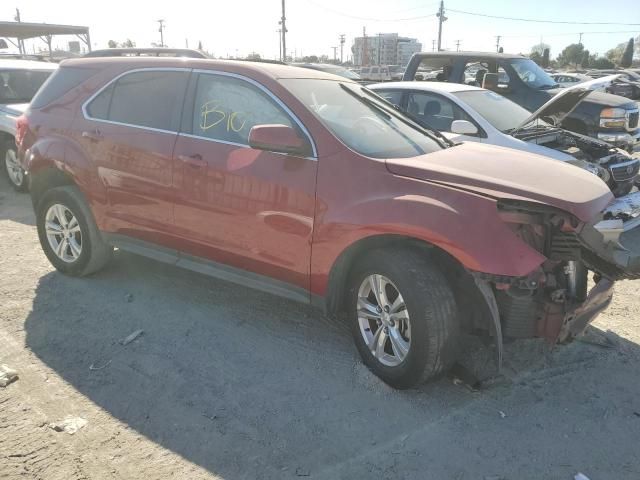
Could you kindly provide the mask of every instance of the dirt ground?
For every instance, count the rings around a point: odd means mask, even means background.
[[[640,283],[619,282],[614,303],[598,320],[585,339],[602,345],[581,341],[551,350],[539,341],[521,341],[507,345],[504,375],[489,380],[481,391],[476,393],[445,378],[415,390],[396,392],[375,379],[361,364],[345,326],[308,307],[120,252],[105,271],[86,279],[67,278],[54,271],[39,248],[29,196],[12,192],[4,179],[0,179],[0,362],[19,371],[19,380],[0,390],[0,478],[9,479],[278,479],[305,477],[327,479],[572,479],[580,471],[592,480],[640,479],[640,288]],[[79,416],[88,423],[74,434],[54,431],[48,424]],[[119,341],[140,328],[145,333],[124,347]],[[490,372],[491,356],[477,355]]]

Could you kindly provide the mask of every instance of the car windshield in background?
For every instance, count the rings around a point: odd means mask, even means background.
[[[558,86],[556,82],[541,68],[536,63],[529,59],[521,58],[509,60],[509,63],[516,72],[522,81],[531,87],[537,89],[547,89],[554,88]]]
[[[492,125],[500,131],[507,132],[516,128],[532,114],[522,107],[501,95],[491,91],[481,90],[470,90],[453,93],[459,98],[471,107],[488,121]]]
[[[404,123],[405,117],[400,113],[395,111],[392,106],[367,93],[361,86],[351,83],[343,83],[330,80],[310,79],[285,79],[281,82],[302,102],[307,106],[326,127],[347,146],[360,154],[375,158],[402,158],[418,156],[442,149],[436,141],[419,130]]]
[[[29,103],[40,87],[50,75],[52,71],[34,70],[0,70],[0,104],[6,104]]]
[[[341,76],[348,79],[355,80],[359,80],[362,78],[357,74],[347,69],[343,68],[338,68],[334,70],[330,70],[329,73],[333,73],[333,74]]]

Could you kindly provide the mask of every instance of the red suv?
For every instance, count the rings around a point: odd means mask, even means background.
[[[41,246],[54,267],[68,275],[84,276],[105,266],[115,247],[324,308],[328,315],[346,312],[356,344],[365,363],[387,383],[402,389],[440,373],[455,362],[460,332],[485,332],[494,336],[500,356],[503,337],[543,336],[553,341],[567,341],[577,334],[610,302],[614,279],[639,277],[639,260],[614,239],[615,229],[594,226],[613,197],[600,178],[572,166],[518,151],[472,143],[455,145],[416,124],[373,93],[354,82],[322,72],[282,65],[177,58],[70,59],[50,78],[19,122],[17,140],[22,164],[28,172]],[[587,296],[587,270],[596,272],[594,290]]]

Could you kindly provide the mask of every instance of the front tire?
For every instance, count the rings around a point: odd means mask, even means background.
[[[95,272],[104,267],[111,257],[113,248],[104,242],[87,204],[81,192],[74,186],[65,186],[51,189],[43,194],[36,208],[36,221],[39,239],[44,252],[48,259],[57,270],[69,276],[84,276]]]
[[[351,273],[349,283],[349,316],[350,326],[355,343],[364,362],[371,371],[389,385],[401,389],[408,388],[431,379],[449,369],[456,360],[460,329],[457,309],[453,293],[444,275],[429,261],[428,253],[419,250],[386,248],[369,251]]]
[[[4,171],[12,187],[19,192],[23,192],[27,190],[27,180],[26,173],[19,164],[16,147],[10,142],[5,142],[0,149],[0,153],[3,163]]]

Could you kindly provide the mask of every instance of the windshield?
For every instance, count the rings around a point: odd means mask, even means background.
[[[336,68],[338,69],[334,69],[328,70],[328,73],[332,73],[343,77],[349,79],[356,80],[360,80],[361,78],[358,74],[347,69],[341,68]]]
[[[558,87],[557,83],[543,70],[534,62],[532,60],[523,58],[521,59],[509,59],[509,63],[513,68],[523,82],[532,88],[537,89],[548,89]]]
[[[40,87],[52,72],[40,70],[0,70],[0,104],[8,104],[29,103]]]
[[[514,129],[531,116],[530,112],[503,96],[491,91],[481,90],[454,92],[455,95],[472,108],[498,130],[506,132]],[[545,121],[540,124],[548,125]]]
[[[404,158],[417,156],[436,151],[442,148],[436,141],[418,129],[407,125],[404,121],[411,121],[399,112],[395,111],[392,106],[373,95],[368,95],[365,89],[358,84],[317,79],[282,79],[282,83],[339,139],[348,147],[360,154],[375,158]]]

